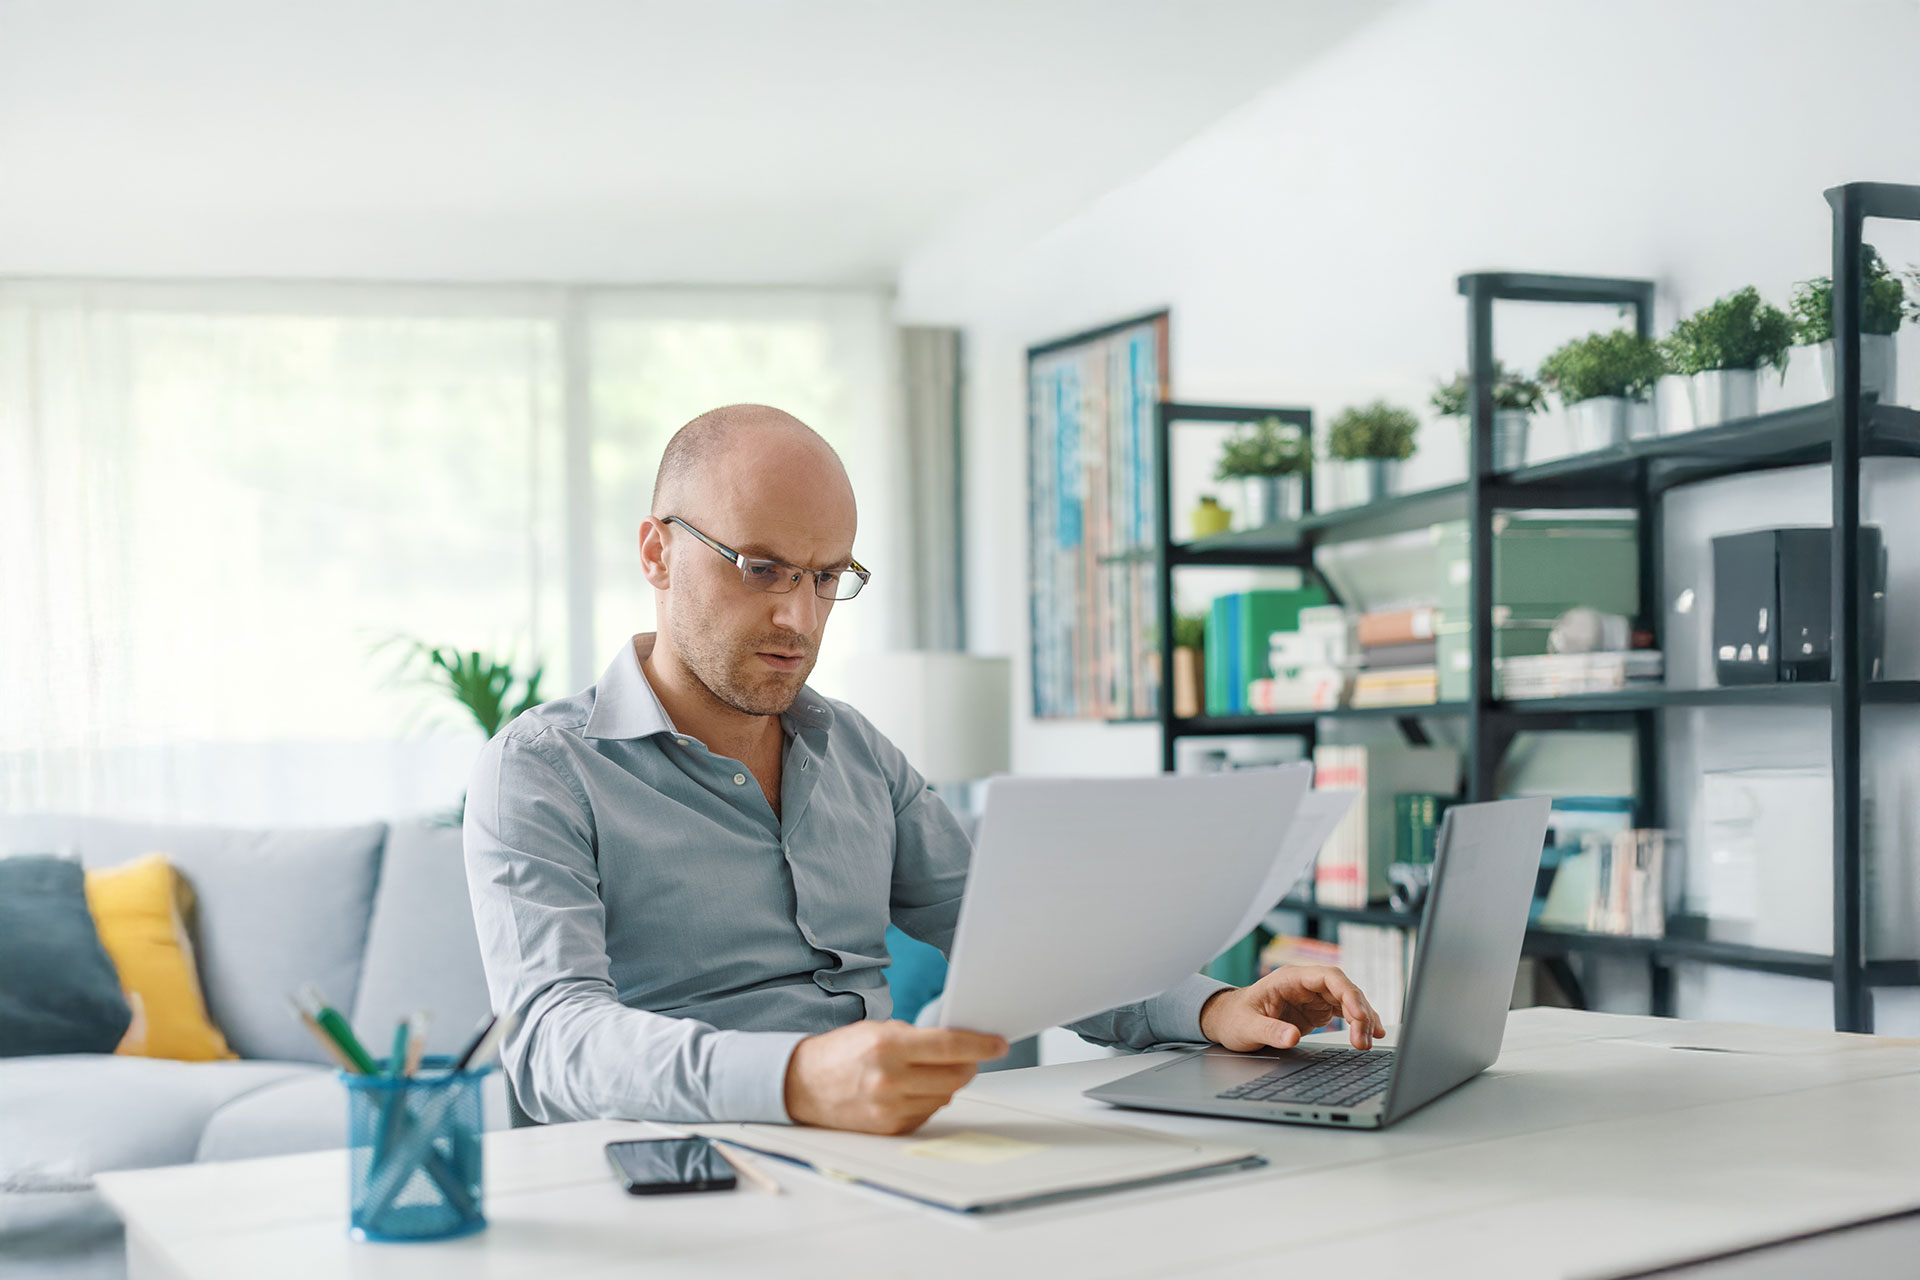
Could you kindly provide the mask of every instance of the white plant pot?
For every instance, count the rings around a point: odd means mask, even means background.
[[[1584,453],[1619,445],[1628,439],[1631,402],[1624,397],[1604,396],[1576,402],[1568,408],[1575,450]]]
[[[1735,370],[1713,370],[1694,374],[1688,383],[1694,422],[1697,427],[1708,427],[1755,416],[1758,411],[1758,386],[1759,372],[1756,368]]]
[[[1667,435],[1682,433],[1695,428],[1691,399],[1691,379],[1670,374],[1661,377],[1655,385],[1653,399],[1655,425],[1659,434]]]
[[[1880,404],[1897,403],[1897,350],[1894,334],[1862,334],[1860,341],[1860,381],[1862,393],[1876,396]],[[1831,397],[1835,394],[1833,341],[1817,344],[1825,396]]]

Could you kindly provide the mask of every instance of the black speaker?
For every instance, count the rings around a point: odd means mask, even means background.
[[[1831,529],[1814,527],[1764,530],[1713,538],[1714,584],[1712,634],[1716,673],[1720,685],[1831,680],[1832,668]],[[1867,637],[1867,679],[1879,678],[1883,645],[1886,554],[1878,526],[1861,526],[1859,547],[1862,583],[1862,627]]]

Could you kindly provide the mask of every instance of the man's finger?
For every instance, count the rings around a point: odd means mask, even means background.
[[[1251,1023],[1240,1028],[1248,1037],[1275,1048],[1285,1049],[1294,1047],[1301,1040],[1302,1029],[1292,1023],[1255,1014]]]
[[[905,1037],[904,1056],[907,1061],[917,1064],[979,1063],[1005,1056],[1009,1050],[1008,1042],[1001,1036],[957,1029],[913,1028],[911,1034]]]

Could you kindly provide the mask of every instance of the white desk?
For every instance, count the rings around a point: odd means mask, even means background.
[[[971,1088],[997,1098],[1258,1147],[1270,1167],[974,1221],[766,1161],[788,1192],[629,1198],[613,1182],[600,1150],[606,1141],[645,1134],[650,1126],[601,1121],[489,1135],[485,1233],[440,1245],[357,1245],[346,1238],[344,1152],[103,1175],[99,1184],[127,1223],[132,1280],[352,1277],[356,1280],[506,1277],[570,1280],[619,1275],[730,1277],[966,1276],[971,1280],[1055,1275],[1253,1277],[1289,1272],[1349,1277],[1614,1275],[1920,1207],[1920,1042],[1531,1009],[1512,1014],[1500,1063],[1486,1075],[1384,1132],[1323,1130],[1107,1109],[1079,1097],[1080,1090],[1146,1065],[1139,1056],[983,1076]],[[1890,1238],[1911,1263],[1919,1228]]]

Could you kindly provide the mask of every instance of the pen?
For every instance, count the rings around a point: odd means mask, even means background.
[[[765,1193],[777,1196],[783,1194],[781,1185],[760,1164],[745,1153],[717,1140],[708,1139],[739,1175]]]
[[[427,1032],[430,1025],[431,1015],[427,1010],[416,1011],[408,1023],[409,1039],[404,1070],[404,1075],[411,1077],[417,1073],[426,1049]]]
[[[315,1038],[329,1058],[343,1071],[354,1072],[356,1069],[337,1044],[321,1027],[313,1017],[290,995],[287,1000],[295,1015]]]
[[[396,1027],[385,1074],[389,1079],[395,1079],[411,1074],[407,1064],[411,1054],[412,1031],[409,1021],[403,1019]]]
[[[318,988],[311,983],[301,989],[300,997],[306,1012],[337,1044],[357,1072],[368,1075],[379,1075],[376,1065],[361,1044],[344,1017],[326,1003]]]

